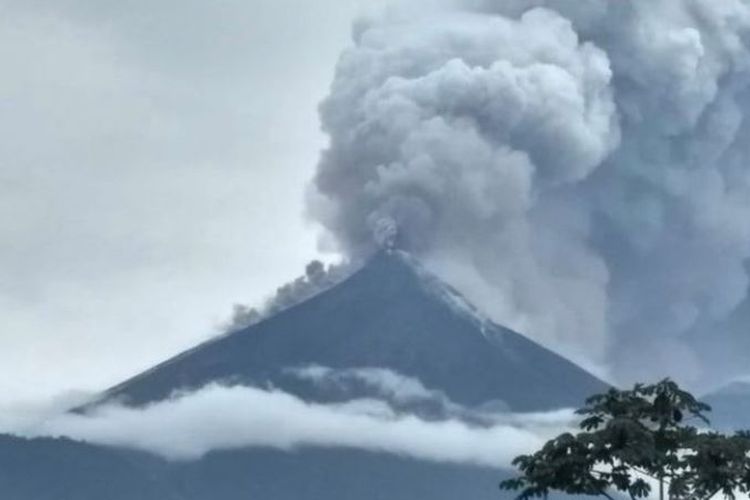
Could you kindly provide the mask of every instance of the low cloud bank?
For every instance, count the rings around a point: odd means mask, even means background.
[[[458,416],[429,420],[398,410],[388,401],[379,399],[353,399],[343,403],[329,404],[311,403],[279,390],[242,386],[225,386],[213,384],[191,393],[179,394],[168,400],[143,407],[129,407],[118,403],[101,406],[86,414],[59,414],[33,426],[27,426],[15,432],[31,437],[46,436],[63,436],[96,444],[143,450],[174,460],[196,460],[211,451],[251,448],[268,448],[288,451],[306,447],[344,448],[387,453],[430,461],[494,467],[507,467],[514,456],[530,451],[572,424],[573,414],[569,410],[533,415],[499,415],[495,421],[478,423]],[[393,385],[400,380],[392,373],[387,376]],[[427,395],[436,393],[425,389]]]
[[[539,413],[520,413],[510,411],[509,406],[503,400],[491,400],[474,407],[468,407],[455,403],[443,391],[426,387],[419,379],[401,374],[389,369],[369,367],[365,368],[334,369],[316,365],[310,365],[287,370],[288,374],[301,380],[307,380],[319,387],[350,395],[364,392],[370,397],[387,402],[389,408],[402,413],[414,413],[419,416],[430,415],[428,420],[434,421],[438,415],[444,419],[458,420],[482,426],[510,425],[522,428],[556,426],[571,419],[571,410],[564,410]],[[419,411],[427,408],[427,412]]]
[[[334,369],[317,365],[310,365],[287,370],[288,374],[303,380],[308,380],[322,387],[336,387],[344,390],[351,389],[358,383],[374,391],[380,399],[384,399],[393,403],[435,402],[450,407],[460,407],[451,402],[445,394],[441,391],[429,389],[418,379],[402,375],[391,370],[380,368],[364,368]]]

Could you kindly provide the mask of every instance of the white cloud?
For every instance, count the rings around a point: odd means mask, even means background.
[[[344,387],[351,386],[352,382],[360,382],[375,390],[379,396],[396,403],[405,403],[425,401],[450,402],[443,392],[426,388],[418,379],[402,375],[388,369],[369,367],[371,368],[333,369],[315,365],[286,370],[287,372],[299,378],[312,381],[323,386],[331,385]]]
[[[112,404],[96,408],[86,415],[66,414],[52,417],[32,430],[26,427],[25,435],[61,435],[98,444],[143,450],[177,460],[197,459],[209,451],[254,447],[288,450],[305,447],[349,448],[400,455],[423,460],[506,468],[515,456],[532,450],[573,422],[572,413],[568,411],[537,415],[484,426],[473,425],[457,418],[429,421],[393,410],[386,402],[375,400],[354,400],[341,404],[310,403],[283,392],[250,387],[210,385],[193,393],[178,395],[169,400],[138,408]]]

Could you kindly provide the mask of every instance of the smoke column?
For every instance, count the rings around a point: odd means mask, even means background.
[[[691,341],[697,331],[706,336],[746,300],[749,279],[744,265],[750,254],[750,123],[745,118],[750,106],[750,4],[739,0],[465,0],[403,5],[377,17],[360,20],[353,29],[353,45],[341,55],[330,94],[321,105],[321,119],[331,143],[321,156],[309,198],[310,213],[325,227],[324,242],[357,259],[383,245],[393,245],[413,253],[498,320],[559,351],[607,369],[614,381],[625,382],[669,374],[698,386],[734,374],[740,367],[701,358]]]

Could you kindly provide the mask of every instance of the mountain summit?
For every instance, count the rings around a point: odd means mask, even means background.
[[[454,290],[423,269],[409,255],[399,252],[380,252],[345,281],[310,299],[261,322],[198,346],[108,391],[105,399],[115,397],[136,405],[164,399],[176,390],[194,389],[215,381],[261,385],[270,384],[309,399],[319,397],[288,376],[289,370],[317,366],[335,369],[383,368],[420,380],[425,386],[443,391],[451,400],[466,406],[500,404],[515,411],[534,411],[579,405],[587,395],[603,390],[605,384],[574,364],[517,333],[497,325],[484,318]]]

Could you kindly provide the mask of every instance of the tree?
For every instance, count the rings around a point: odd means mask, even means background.
[[[582,416],[578,434],[565,433],[549,441],[534,454],[518,456],[512,463],[521,471],[521,476],[501,482],[500,489],[518,491],[517,500],[546,497],[551,490],[576,495],[602,496],[612,500],[611,490],[626,494],[633,500],[649,496],[653,484],[658,486],[659,500],[707,500],[720,493],[733,500],[736,494],[750,492],[750,433],[741,432],[730,436],[708,430],[707,413],[712,409],[668,379],[652,385],[636,384],[632,390],[610,389],[607,393],[591,396],[577,413]],[[701,427],[690,425],[689,421],[698,421]]]

